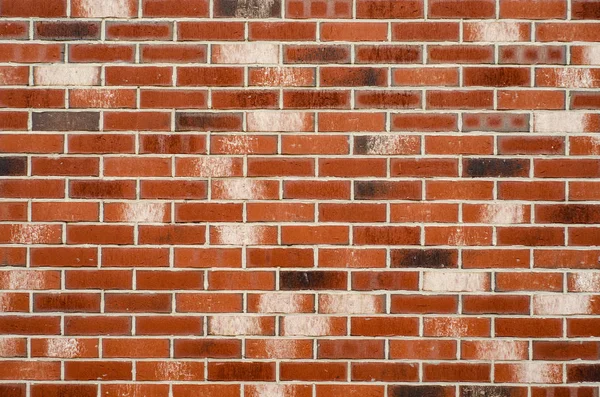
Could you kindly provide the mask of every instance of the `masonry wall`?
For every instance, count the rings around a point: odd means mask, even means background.
[[[600,0],[0,0],[0,397],[331,397],[598,397],[600,376],[600,226]]]

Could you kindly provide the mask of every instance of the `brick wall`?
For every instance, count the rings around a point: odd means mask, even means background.
[[[0,397],[331,397],[598,397],[600,377],[600,204],[600,0],[0,0],[0,374]]]

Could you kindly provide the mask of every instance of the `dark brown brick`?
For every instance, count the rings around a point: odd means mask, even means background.
[[[438,249],[400,249],[391,251],[391,267],[398,268],[457,268],[458,255],[456,250]]]
[[[483,158],[481,159],[467,159],[463,160],[463,172],[464,176],[473,177],[527,177],[529,174],[529,160],[513,159]]]
[[[241,131],[242,127],[242,113],[176,113],[176,130],[181,131]]]
[[[322,290],[338,289],[346,290],[347,276],[344,272],[322,271],[282,271],[280,274],[280,290]]]
[[[27,157],[0,157],[0,176],[23,176],[27,175]]]
[[[421,199],[421,186],[420,182],[416,181],[354,181],[354,198],[358,200],[370,200],[393,199],[417,200]]]
[[[35,37],[39,39],[56,40],[79,40],[100,39],[100,22],[86,22],[72,21],[50,22],[43,21],[45,22],[37,22],[35,25]]]
[[[579,364],[575,365],[567,365],[567,382],[570,383],[595,382],[600,382],[600,364]]]
[[[595,224],[600,223],[600,205],[570,204],[572,205],[540,205],[536,206],[536,213],[535,215],[536,223],[552,223],[575,224]]]
[[[99,131],[100,112],[43,112],[41,113],[33,113],[32,118],[33,131]]]

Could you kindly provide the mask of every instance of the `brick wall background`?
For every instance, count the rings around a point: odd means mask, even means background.
[[[0,357],[0,397],[328,397],[597,397],[600,378],[600,226],[600,67],[600,0],[0,0]]]

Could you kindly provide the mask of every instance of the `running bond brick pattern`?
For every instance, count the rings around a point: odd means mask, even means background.
[[[600,371],[600,0],[0,0],[0,397],[599,397]]]

